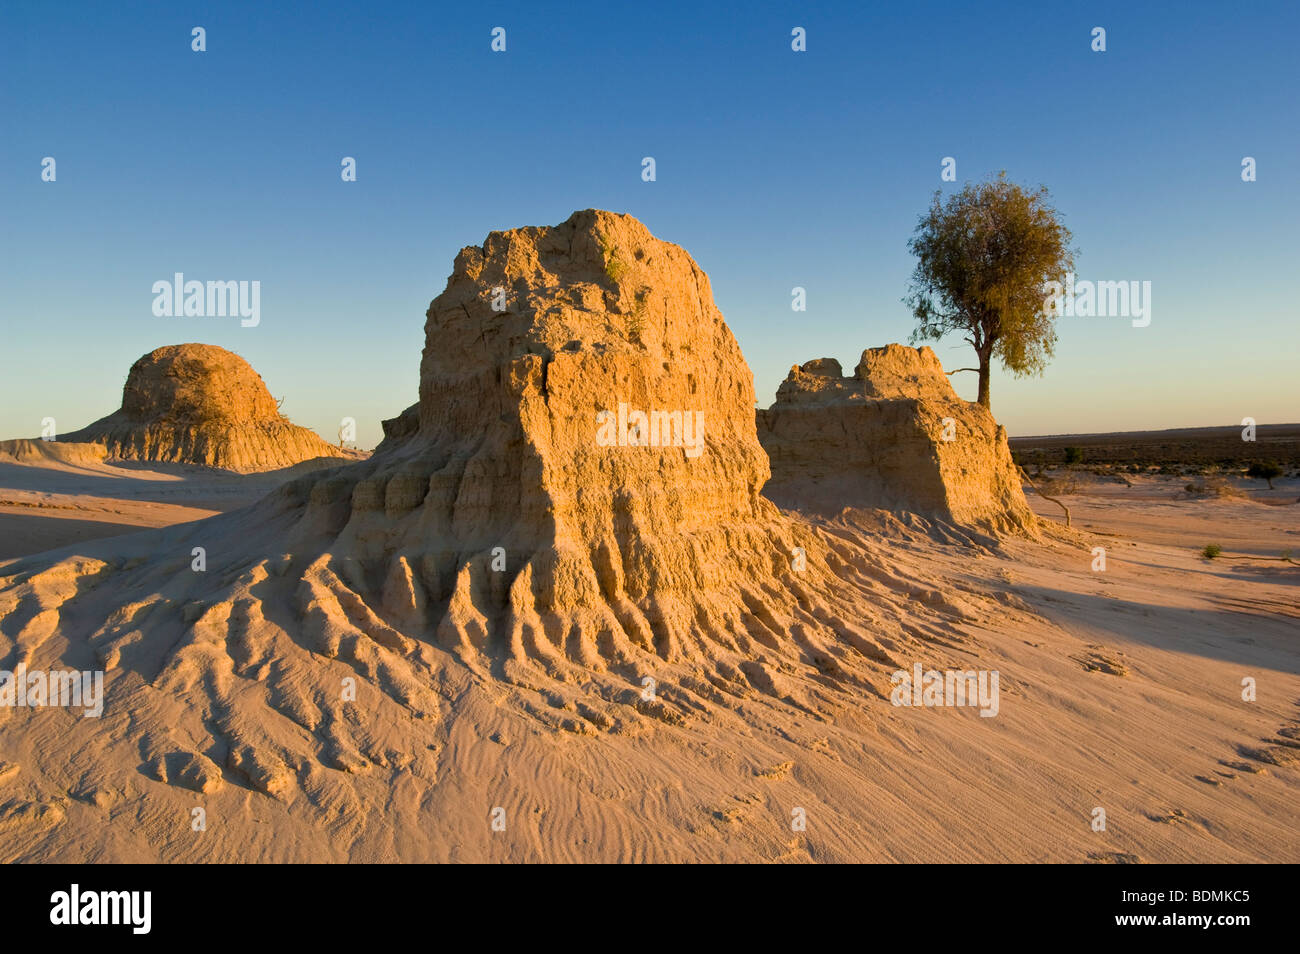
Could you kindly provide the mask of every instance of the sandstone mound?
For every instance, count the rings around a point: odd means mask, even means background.
[[[552,228],[527,228],[491,234],[483,246],[461,250],[446,289],[428,308],[419,403],[385,425],[386,443],[370,463],[322,481],[299,481],[285,489],[305,504],[304,524],[336,540],[307,577],[312,594],[343,586],[404,631],[433,638],[472,667],[527,683],[541,675],[572,681],[580,670],[624,666],[623,679],[645,669],[643,653],[668,661],[733,655],[732,665],[750,664],[756,623],[762,636],[793,651],[787,605],[827,571],[825,547],[804,526],[782,517],[759,493],[769,471],[754,429],[752,376],[711,295],[708,278],[681,248],[659,240],[631,217],[587,210]],[[813,566],[796,575],[789,566],[795,548],[813,554]],[[331,652],[339,636],[327,627],[320,635]]]
[[[0,649],[34,666],[65,653],[96,657],[109,672],[106,709],[127,719],[114,729],[135,767],[144,759],[156,784],[216,790],[224,780],[291,804],[296,817],[374,855],[390,839],[421,838],[433,792],[457,813],[497,804],[492,771],[465,772],[438,788],[442,753],[500,725],[500,744],[550,728],[586,735],[684,732],[693,722],[742,713],[747,725],[822,723],[869,698],[888,699],[888,673],[912,652],[942,661],[968,639],[956,626],[972,617],[966,604],[905,571],[870,536],[828,531],[787,515],[760,494],[769,466],[755,430],[752,376],[712,297],[708,278],[683,249],[656,238],[632,217],[589,209],[555,226],[496,232],[458,255],[446,288],[429,306],[417,406],[386,425],[385,444],[367,461],[291,481],[254,508],[157,533],[142,533],[54,564],[24,561],[0,574]],[[192,572],[193,547],[206,548],[207,570]],[[447,801],[460,786],[475,791],[471,802]]]
[[[244,472],[274,470],[319,457],[355,457],[283,417],[262,379],[242,357],[212,345],[191,343],[162,347],[140,358],[132,365],[123,391],[122,408],[77,432],[61,435],[58,441],[96,443],[105,447],[108,456],[117,459],[185,463]]]
[[[909,512],[991,532],[1033,532],[1036,521],[1025,500],[1003,429],[985,408],[958,398],[932,349],[892,345],[865,350],[853,376],[843,377],[838,360],[818,359],[792,369],[771,408],[757,412],[759,437],[771,460],[772,478],[763,492],[782,506],[837,514],[845,506]]]

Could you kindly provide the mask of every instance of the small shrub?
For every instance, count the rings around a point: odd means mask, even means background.
[[[1064,450],[1064,463],[1068,466],[1082,463],[1083,459],[1083,452],[1081,448],[1075,447],[1066,447]]]
[[[1221,546],[1215,544],[1211,544],[1205,546],[1201,552],[1203,557],[1207,559],[1214,559],[1220,556],[1222,552]]]
[[[641,344],[641,336],[644,326],[644,319],[647,311],[646,304],[650,289],[643,287],[635,293],[635,305],[629,320],[629,336],[634,343]]]
[[[1081,482],[1074,477],[1068,476],[1054,477],[1045,476],[1041,478],[1036,477],[1035,482],[1041,491],[1049,495],[1069,495],[1078,493]]]
[[[1272,480],[1283,475],[1283,470],[1276,462],[1256,462],[1251,464],[1247,470],[1246,475],[1251,478],[1262,479],[1266,480],[1269,490],[1273,489]]]
[[[627,270],[627,266],[620,256],[618,246],[606,246],[602,240],[601,247],[605,265],[604,270],[607,277],[612,282],[617,283]]]
[[[1199,498],[1216,498],[1221,499],[1240,498],[1245,496],[1242,492],[1222,478],[1211,478],[1191,482],[1185,485],[1184,489],[1189,496]]]

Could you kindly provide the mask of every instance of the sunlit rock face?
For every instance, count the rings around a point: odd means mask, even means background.
[[[865,350],[853,376],[842,376],[840,362],[825,357],[794,367],[778,390],[776,403],[757,414],[759,436],[771,460],[772,477],[764,493],[782,506],[833,514],[850,507],[913,513],[991,532],[1033,534],[1037,521],[1026,504],[1004,431],[984,407],[958,398],[932,349],[891,345]]]
[[[104,446],[109,457],[126,460],[186,463],[245,472],[274,470],[315,458],[344,456],[342,451],[282,416],[262,379],[243,358],[217,346],[191,343],[162,347],[138,359],[128,372],[121,409],[81,430],[60,436],[63,442],[94,443]]]

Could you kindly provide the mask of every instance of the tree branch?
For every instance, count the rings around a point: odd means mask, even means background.
[[[1065,513],[1067,527],[1071,526],[1070,512],[1068,508],[1064,503],[1057,499],[1049,496],[1042,492],[1033,482],[1025,470],[1017,464],[1017,469],[1023,478],[1029,485],[1036,492],[1044,499],[1048,500],[1060,506]]]
[[[1265,560],[1279,560],[1296,565],[1300,565],[1300,561],[1297,561],[1288,556],[1275,557],[1239,554],[1233,554],[1221,553],[1214,559],[1242,559]]]
[[[977,372],[981,369],[975,368],[962,368],[958,369],[954,369],[945,373],[949,375],[961,372]]]

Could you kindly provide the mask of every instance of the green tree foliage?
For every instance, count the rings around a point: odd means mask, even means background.
[[[1006,369],[1018,376],[1042,374],[1057,342],[1053,317],[1045,307],[1045,281],[1064,281],[1065,273],[1073,270],[1072,233],[1062,224],[1045,187],[1029,193],[1000,174],[979,183],[970,183],[945,201],[937,191],[929,211],[921,217],[908,249],[918,258],[905,301],[918,321],[911,342],[936,340],[956,330],[976,351],[979,379],[978,403],[989,408],[989,375],[992,358],[998,358]]]

